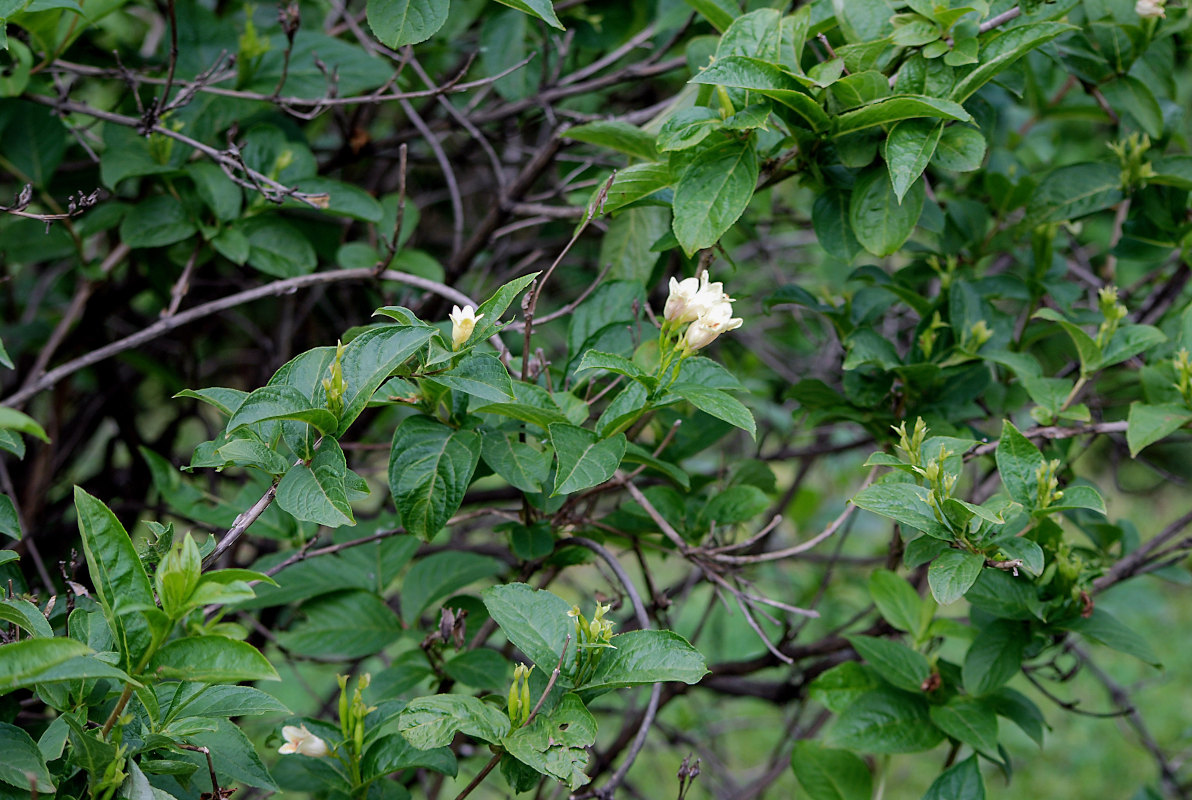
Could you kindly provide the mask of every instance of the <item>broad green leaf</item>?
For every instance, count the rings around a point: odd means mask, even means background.
[[[980,40],[980,62],[963,76],[951,91],[951,100],[963,103],[991,79],[1028,53],[1060,35],[1075,28],[1070,25],[1052,22],[1037,22],[1006,28],[996,29]]]
[[[601,369],[623,375],[630,378],[637,379],[647,376],[644,370],[631,360],[619,355],[592,350],[585,351],[575,371],[575,373],[590,369]]]
[[[275,792],[278,788],[257,753],[252,743],[237,725],[226,719],[216,719],[214,723],[214,729],[201,730],[187,737],[190,743],[209,750],[222,786],[235,781]],[[201,767],[200,775],[206,776],[208,767],[205,755],[198,752],[184,751],[173,754],[175,758],[186,760]],[[203,784],[209,783],[204,776]]]
[[[487,339],[497,330],[501,317],[521,292],[535,280],[540,273],[533,272],[510,281],[500,287],[492,296],[482,303],[476,311],[478,321],[470,338],[470,342],[480,342]]]
[[[819,676],[811,683],[808,693],[809,697],[825,706],[830,711],[839,715],[858,698],[868,692],[878,688],[882,685],[872,669],[854,661],[847,661],[828,670]]]
[[[854,187],[849,204],[849,221],[852,232],[863,247],[875,256],[888,256],[899,250],[911,235],[921,215],[925,199],[925,191],[922,181],[914,182],[900,201],[894,191],[888,170],[875,166],[862,174]]]
[[[429,541],[446,523],[459,507],[479,460],[482,440],[476,432],[456,430],[423,415],[406,418],[396,429],[392,443],[389,467],[389,484],[404,526],[409,532]]]
[[[751,437],[756,438],[756,423],[751,412],[743,403],[722,390],[694,382],[679,381],[670,388],[670,392],[689,402],[701,411],[726,422],[749,433]]]
[[[1065,488],[1062,493],[1062,497],[1055,500],[1043,509],[1035,511],[1036,516],[1061,510],[1078,509],[1089,509],[1103,515],[1107,513],[1105,503],[1100,493],[1094,487],[1086,485],[1073,485]]]
[[[494,744],[500,741],[510,730],[509,718],[504,713],[472,696],[439,694],[414,700],[409,703],[399,717],[398,727],[401,734],[414,747],[421,750],[429,750],[450,745],[456,733],[461,732],[474,738]]]
[[[998,752],[998,723],[994,711],[982,702],[971,698],[953,697],[946,705],[930,707],[930,715],[932,722],[948,736],[970,746],[989,757],[996,757]]]
[[[604,182],[593,192],[587,207],[594,216],[611,213],[650,196],[671,185],[672,179],[668,165],[656,163],[642,163],[632,165],[617,171],[602,203],[598,206],[593,206],[599,192],[603,190]]]
[[[673,227],[675,235],[683,249],[690,256],[698,250],[713,246],[743,213],[753,195],[757,182],[759,165],[756,151],[751,141],[728,141],[699,152],[685,170],[675,186]]]
[[[511,378],[508,371],[496,354],[483,354],[470,354],[461,359],[455,367],[444,373],[434,374],[431,378],[437,383],[491,402],[506,402],[515,400]]]
[[[394,49],[426,41],[439,30],[447,19],[450,5],[449,0],[368,0],[366,7],[368,25],[380,41],[387,46]]]
[[[197,228],[180,201],[170,194],[148,198],[136,204],[127,212],[120,226],[121,240],[131,248],[151,248],[167,246],[188,238],[196,232]]]
[[[28,633],[36,637],[50,638],[54,635],[53,630],[45,616],[37,606],[27,600],[18,597],[4,598],[0,597],[0,622],[12,623],[18,626]]]
[[[708,672],[703,656],[683,637],[671,631],[657,630],[637,630],[614,636],[611,643],[616,649],[605,652],[591,677],[581,687],[588,690],[610,689],[669,681],[676,681],[691,684],[697,683]]]
[[[895,628],[916,635],[924,625],[924,602],[907,580],[887,569],[878,569],[869,576],[868,587],[870,595],[882,616]]]
[[[248,395],[246,391],[222,387],[214,387],[195,390],[190,389],[182,390],[172,397],[177,398],[191,398],[199,400],[212,406],[217,409],[226,416],[230,417],[240,406]]]
[[[829,744],[853,750],[881,754],[918,752],[933,748],[944,736],[930,721],[927,702],[921,698],[895,689],[883,688],[862,695],[842,712],[828,735]]]
[[[987,147],[985,138],[977,129],[964,125],[951,125],[944,128],[931,162],[943,169],[959,172],[969,172],[979,169],[983,162]]]
[[[476,553],[445,551],[418,559],[402,581],[402,613],[409,624],[416,624],[421,614],[463,588],[477,581],[499,574],[503,567],[499,561]]]
[[[14,725],[0,722],[0,753],[4,754],[0,761],[0,781],[27,790],[32,789],[39,793],[53,793],[56,789],[53,777],[49,772],[42,753],[35,742],[25,730]]]
[[[953,537],[951,531],[934,516],[928,497],[929,491],[923,487],[908,483],[882,483],[867,487],[852,498],[852,503],[864,509],[890,518],[901,524],[921,531],[936,539],[951,541]]]
[[[966,691],[973,696],[987,695],[996,690],[1018,673],[1021,667],[1023,650],[1027,642],[1023,625],[1007,620],[995,620],[978,632],[965,657],[962,668],[963,683]]]
[[[1060,167],[1047,174],[1033,193],[1027,208],[1024,224],[1032,226],[1075,219],[1110,208],[1119,202],[1123,196],[1121,186],[1121,169],[1116,163],[1100,162],[1088,162]]]
[[[1097,607],[1089,618],[1079,617],[1060,626],[1066,629],[1074,631],[1092,640],[1133,656],[1146,663],[1156,667],[1162,666],[1147,640],[1134,629],[1124,624],[1104,609]]]
[[[362,761],[361,772],[364,780],[387,775],[402,770],[424,768],[453,777],[458,774],[458,766],[455,754],[447,747],[440,747],[427,750],[423,750],[413,747],[405,737],[400,734],[391,734],[380,738],[367,748]]]
[[[754,91],[792,110],[814,131],[823,131],[831,126],[832,120],[817,101],[811,97],[808,87],[813,85],[809,79],[790,73],[763,59],[735,55],[718,59],[692,79],[691,83],[723,86]]]
[[[896,95],[881,99],[837,116],[833,135],[839,137],[870,128],[910,119],[929,118],[970,122],[972,118],[959,103],[925,95]]]
[[[1030,578],[1022,575],[1015,577],[1009,573],[996,569],[983,569],[976,581],[965,596],[971,605],[1000,618],[1016,620],[1042,619],[1043,610],[1035,584]]]
[[[337,430],[338,421],[332,413],[324,408],[315,408],[307,397],[295,387],[284,384],[273,384],[259,388],[248,394],[227,423],[226,433],[231,433],[242,427],[270,420],[293,420],[309,424],[323,434],[332,434]]]
[[[278,506],[298,519],[312,522],[332,528],[356,524],[346,494],[346,463],[342,450],[334,439],[327,438],[323,441],[310,464],[296,464],[287,471],[278,484],[276,498]]]
[[[927,167],[935,151],[944,128],[941,123],[928,120],[907,120],[896,124],[891,130],[886,141],[885,158],[896,198],[901,202],[906,193]]]
[[[270,694],[248,686],[208,685],[197,683],[179,685],[164,683],[155,687],[159,705],[168,719],[178,719],[198,717],[235,717],[249,715],[278,714],[289,714],[289,709]]]
[[[861,758],[849,751],[830,748],[812,740],[801,740],[796,742],[791,758],[791,766],[798,781],[810,800],[870,800],[872,793],[872,776],[868,766]]]
[[[517,760],[564,783],[573,791],[587,783],[589,779],[585,772],[589,757],[588,750],[595,742],[597,726],[594,718],[576,694],[565,694],[555,709],[548,714],[539,714],[530,724],[514,730],[501,740],[501,745]]]
[[[276,671],[259,651],[248,643],[219,636],[192,636],[169,642],[160,648],[150,660],[147,671],[162,678],[215,684],[262,680],[281,680]]]
[[[49,444],[50,439],[40,424],[24,413],[10,407],[0,406],[0,429],[14,430],[34,437]]]
[[[723,120],[717,112],[705,106],[696,106],[678,111],[661,125],[657,138],[657,149],[661,151],[676,151],[694,147],[720,126]]]
[[[537,590],[522,582],[493,586],[482,593],[484,604],[493,620],[500,626],[507,639],[546,674],[550,674],[559,662],[568,635],[574,640],[575,632],[574,620],[568,616],[572,606],[549,591]],[[568,646],[563,672],[570,672],[568,665],[574,662],[574,646]]]
[[[1119,363],[1146,351],[1167,340],[1166,335],[1157,328],[1147,325],[1121,325],[1104,348],[1097,366],[1100,369]]]
[[[1192,420],[1192,410],[1186,406],[1171,403],[1150,405],[1137,401],[1130,405],[1127,426],[1126,437],[1132,459],[1136,457],[1141,450],[1181,428]]]
[[[740,8],[731,0],[685,0],[688,6],[694,9],[719,31],[724,32],[740,14]]]
[[[216,454],[223,462],[245,467],[256,467],[271,475],[283,475],[290,469],[291,463],[279,453],[266,445],[258,439],[236,438],[216,449]]]
[[[939,604],[946,605],[958,600],[968,591],[979,576],[984,565],[984,555],[959,550],[947,550],[932,562],[928,570],[928,581],[933,596]]]
[[[363,410],[378,388],[435,334],[431,327],[392,325],[366,330],[345,346],[341,366],[346,387],[343,399],[344,406],[336,430],[336,437],[342,436]]]
[[[318,264],[318,256],[312,244],[302,231],[283,219],[264,215],[251,218],[236,225],[233,229],[238,230],[247,238],[249,249],[247,261],[254,268],[269,275],[281,278],[290,278],[313,272]]]
[[[931,674],[931,668],[925,656],[901,643],[892,640],[868,636],[854,635],[846,637],[855,650],[870,664],[877,669],[879,675],[895,687],[911,692],[921,692],[923,684]]]
[[[539,19],[558,30],[565,30],[554,10],[551,0],[496,0],[499,2],[510,7],[524,12]]]
[[[1042,713],[1036,704],[1019,692],[1007,687],[1003,687],[985,698],[985,702],[992,707],[999,716],[1009,719],[1041,747],[1046,723]]]
[[[890,20],[894,9],[888,0],[832,0],[831,5],[837,21],[846,40],[851,43],[867,42],[884,37],[892,32]]]
[[[930,786],[922,800],[985,800],[985,790],[976,755],[976,753],[943,772]]]
[[[1014,426],[1009,420],[1005,420],[996,452],[996,459],[1002,483],[1010,497],[1027,509],[1034,509],[1038,504],[1038,485],[1037,470],[1045,464],[1045,459],[1037,447]]]
[[[507,659],[494,650],[482,647],[476,649],[463,651],[444,662],[443,671],[447,676],[460,683],[478,689],[493,691],[500,691],[506,687],[511,665]]]
[[[550,450],[539,450],[524,442],[518,441],[516,435],[487,429],[482,432],[483,438],[481,452],[482,459],[496,474],[521,491],[534,493],[543,491],[543,484],[548,479],[551,460]]]
[[[149,579],[126,530],[112,512],[100,501],[76,486],[74,496],[79,528],[93,586],[99,599],[121,655],[121,667],[127,672],[133,673],[151,642],[150,626],[140,610],[156,607]]]
[[[379,652],[399,638],[403,631],[402,623],[394,611],[375,593],[358,589],[351,589],[339,593],[322,596],[303,605],[301,609],[306,619],[278,636],[281,646],[296,654],[342,661],[362,658]]]
[[[626,437],[620,433],[604,440],[593,432],[570,424],[551,424],[549,428],[550,437],[558,459],[554,487],[552,495],[569,494],[598,485],[610,479],[617,469],[626,450]]]
[[[59,665],[91,652],[87,644],[68,638],[35,638],[10,643],[3,646],[4,658],[0,659],[0,694],[31,684],[41,674]]]
[[[568,128],[562,135],[566,138],[610,148],[647,162],[655,161],[658,155],[654,136],[631,124],[615,120],[600,120]]]
[[[22,535],[20,520],[13,502],[8,495],[0,494],[0,533],[8,536],[14,539],[20,539]]]

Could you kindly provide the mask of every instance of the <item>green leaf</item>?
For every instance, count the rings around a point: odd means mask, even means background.
[[[930,707],[930,715],[932,722],[948,736],[970,746],[989,757],[996,758],[998,751],[998,724],[994,711],[982,702],[971,698],[953,697],[946,705]]]
[[[276,498],[278,506],[298,519],[312,522],[332,528],[356,524],[346,494],[346,460],[336,440],[328,438],[323,441],[310,464],[296,464],[287,471],[278,484]]]
[[[603,440],[596,433],[573,425],[556,423],[549,426],[549,434],[558,459],[558,463],[552,495],[569,494],[598,485],[610,479],[617,469],[626,450],[626,437],[620,433]]]
[[[484,461],[496,474],[521,491],[535,493],[543,491],[543,484],[548,479],[551,460],[550,450],[541,451],[524,442],[518,441],[516,435],[485,429],[483,435],[481,454]]]
[[[884,688],[868,692],[861,696],[844,710],[829,733],[828,739],[831,744],[849,749],[880,754],[918,752],[932,748],[942,740],[942,734],[930,721],[927,702],[921,698],[893,689]]]
[[[297,654],[341,661],[362,658],[379,652],[399,638],[404,630],[400,620],[391,608],[375,593],[358,589],[353,589],[320,597],[305,604],[301,608],[307,619],[277,637],[282,647]]]
[[[366,10],[369,27],[382,43],[393,49],[425,41],[435,34],[447,20],[450,6],[449,0],[368,0]]]
[[[871,574],[868,583],[869,593],[883,618],[897,629],[916,635],[924,625],[924,602],[907,580],[887,569],[878,569]]]
[[[582,686],[587,690],[601,690],[672,681],[695,685],[708,671],[703,657],[685,638],[671,631],[659,630],[637,630],[614,636],[611,642],[616,649],[605,652],[592,675]]]
[[[901,524],[921,531],[936,539],[951,541],[953,537],[951,531],[935,517],[928,499],[929,491],[925,488],[911,483],[883,483],[868,486],[852,498],[852,503],[862,508],[892,519]]]
[[[84,643],[68,638],[35,638],[4,644],[3,651],[4,658],[0,659],[0,695],[20,687],[31,685],[39,675],[59,665],[91,652],[90,648]]]
[[[403,364],[434,336],[434,328],[419,326],[386,325],[364,331],[345,346],[340,366],[347,386],[343,398],[344,406],[335,432],[337,437],[342,436],[364,409],[378,388]]]
[[[11,498],[7,495],[0,494],[0,533],[8,536],[14,539],[20,539],[22,535],[20,520],[15,507]]]
[[[1039,745],[1043,747],[1043,736],[1046,723],[1042,713],[1035,703],[1016,690],[1004,687],[985,698],[985,702],[993,708],[998,715],[1010,720]]]
[[[461,359],[455,367],[444,373],[434,374],[431,378],[437,383],[490,402],[507,402],[515,399],[512,383],[508,370],[495,354],[470,354]]]
[[[567,602],[550,592],[543,590],[536,590],[524,583],[512,583],[491,587],[482,593],[483,602],[493,620],[500,626],[507,639],[546,674],[551,673],[558,663],[568,636],[574,639],[575,627],[573,619],[567,615],[572,608]],[[568,664],[574,662],[574,647],[568,647],[567,658],[564,663],[564,671],[569,672]]]
[[[447,746],[425,750],[414,748],[402,734],[391,734],[377,739],[366,751],[362,760],[361,771],[364,781],[403,770],[425,768],[454,778],[458,772],[458,763],[455,755]]]
[[[987,147],[985,137],[976,129],[963,125],[952,125],[944,128],[931,162],[943,169],[959,172],[969,172],[979,169],[983,163]]]
[[[1110,208],[1119,202],[1123,196],[1121,188],[1121,169],[1116,163],[1088,162],[1060,167],[1047,174],[1032,194],[1023,224],[1032,226],[1075,219]]]
[[[918,222],[925,200],[925,190],[921,181],[914,183],[900,201],[895,193],[887,170],[880,167],[875,167],[862,174],[854,187],[849,204],[849,224],[856,238],[867,251],[878,256],[888,256],[899,250],[910,236]]]
[[[665,164],[653,163],[640,163],[618,170],[604,198],[604,202],[597,207],[592,206],[605,183],[601,182],[589,200],[587,206],[594,215],[608,214],[642,200],[671,185],[672,181],[670,170]]]
[[[121,655],[121,668],[132,673],[150,644],[151,637],[149,625],[140,609],[156,608],[149,579],[128,534],[113,513],[100,501],[76,486],[74,496],[80,531],[91,579]]]
[[[814,84],[808,79],[789,73],[777,66],[762,59],[736,55],[719,58],[693,78],[690,83],[723,86],[750,90],[781,104],[794,111],[815,132],[824,131],[832,125],[831,119],[817,101],[810,96],[808,87]]]
[[[548,714],[539,714],[530,724],[516,729],[502,739],[501,745],[510,755],[542,774],[549,775],[564,783],[573,791],[586,784],[589,780],[585,772],[589,757],[588,750],[595,742],[597,727],[595,719],[576,694],[565,694],[555,709]]]
[[[933,596],[939,604],[946,605],[958,600],[968,591],[979,576],[984,565],[984,555],[959,550],[947,550],[932,562],[928,570],[928,581]]]
[[[1001,618],[1019,620],[1042,619],[1043,610],[1034,582],[1024,577],[1013,577],[1008,573],[995,569],[984,569],[965,597],[975,607]]]
[[[600,120],[568,128],[562,135],[566,138],[610,148],[648,162],[656,161],[658,155],[654,136],[631,124],[615,120]]]
[[[724,32],[740,14],[740,8],[731,0],[685,0],[688,6],[694,9],[719,31]]]
[[[0,405],[0,429],[14,430],[37,438],[44,442],[49,443],[50,439],[42,427],[31,417],[15,409]]]
[[[976,753],[943,772],[929,787],[922,800],[985,800],[985,790],[976,755]]]
[[[288,714],[290,710],[273,696],[255,688],[244,686],[192,684],[180,687],[172,684],[160,684],[155,687],[159,704],[168,719],[179,719],[199,717],[235,717],[248,715],[279,714]]]
[[[237,725],[226,719],[214,720],[214,730],[201,730],[187,737],[192,744],[208,749],[223,787],[235,781],[276,792],[278,788],[257,754],[252,743]],[[173,754],[175,758],[187,760],[201,767],[200,775],[206,776],[208,763],[204,754],[191,751]],[[201,784],[205,786],[209,781],[204,777]]]
[[[1021,625],[1008,620],[996,620],[980,630],[966,653],[962,668],[963,685],[968,693],[975,696],[987,695],[996,690],[1017,674],[1021,667],[1024,648],[1027,642]]]
[[[726,422],[749,433],[751,437],[756,438],[756,423],[752,414],[746,406],[723,390],[697,383],[685,381],[680,381],[670,388],[670,392],[693,404],[697,409]]]
[[[720,126],[723,120],[717,112],[705,106],[697,106],[677,111],[664,122],[659,130],[657,138],[657,149],[664,152],[682,150],[695,146]]]
[[[1104,609],[1097,607],[1089,618],[1080,617],[1062,624],[1062,628],[1076,632],[1092,640],[1119,651],[1133,656],[1146,663],[1159,668],[1161,663],[1148,642],[1134,629],[1124,624]]]
[[[478,321],[470,338],[471,342],[480,342],[490,337],[497,330],[500,318],[520,293],[538,277],[539,272],[533,272],[510,281],[502,286],[488,299],[480,305],[476,312]]]
[[[505,686],[511,663],[495,650],[481,647],[477,649],[463,651],[447,660],[443,665],[443,672],[449,677],[465,685],[480,689],[498,691]]]
[[[281,219],[271,216],[259,216],[251,218],[237,226],[247,239],[249,246],[248,263],[259,271],[280,278],[289,278],[313,272],[318,264],[318,258],[313,246],[301,230]]]
[[[215,684],[262,680],[281,680],[276,671],[259,651],[248,643],[219,636],[193,636],[169,642],[161,647],[150,661],[146,671],[162,678]]]
[[[291,468],[291,463],[280,454],[257,439],[236,438],[216,449],[217,456],[225,462],[244,467],[257,467],[268,474],[276,476],[285,474]]]
[[[1045,459],[1037,447],[1014,426],[1009,420],[1005,420],[996,452],[996,459],[1001,480],[1011,498],[1028,510],[1036,508],[1038,501],[1038,485],[1037,470],[1045,464]]]
[[[1155,327],[1147,325],[1121,325],[1106,345],[1097,364],[1099,370],[1126,360],[1166,341],[1166,335]]]
[[[576,373],[590,369],[601,369],[623,375],[636,380],[644,377],[648,377],[644,370],[631,360],[619,355],[592,350],[584,351],[579,366],[575,368]]]
[[[925,656],[901,643],[892,640],[868,636],[854,635],[846,637],[853,647],[864,660],[876,668],[880,676],[894,686],[913,693],[922,691],[922,686],[931,674],[931,668]]]
[[[928,165],[940,140],[943,129],[942,123],[928,120],[907,120],[897,124],[891,129],[886,142],[885,157],[893,190],[898,201],[902,202],[904,196]]]
[[[422,613],[463,588],[482,579],[498,575],[504,567],[498,560],[475,553],[444,551],[419,559],[407,574],[402,583],[402,611],[408,623],[415,624]]]
[[[854,110],[838,115],[835,124],[834,135],[840,137],[866,129],[909,119],[928,118],[965,121],[972,121],[972,117],[959,104],[949,100],[922,95],[895,95],[877,100]]]
[[[210,388],[194,390],[190,389],[182,390],[172,397],[177,398],[191,398],[199,400],[212,406],[217,409],[223,414],[230,417],[243,402],[249,393],[240,390],[222,387],[214,387]]]
[[[950,95],[952,100],[963,103],[991,79],[1028,53],[1067,31],[1075,30],[1073,26],[1062,23],[1046,22],[1025,23],[1014,27],[996,29],[980,41],[980,63],[962,77],[953,88]]]
[[[0,762],[0,781],[27,790],[34,789],[39,793],[53,793],[56,789],[53,778],[46,765],[44,757],[37,744],[23,729],[0,721],[0,753],[4,754]]]
[[[1135,400],[1129,408],[1126,436],[1132,459],[1136,457],[1141,450],[1181,428],[1192,420],[1192,411],[1187,406],[1169,403],[1149,405]]]
[[[552,3],[548,0],[496,0],[499,2],[512,8],[522,11],[543,21],[549,25],[559,30],[565,30],[555,13]]]
[[[455,430],[423,415],[404,419],[396,429],[392,443],[389,467],[389,484],[404,527],[410,532],[425,540],[431,539],[446,523],[459,507],[479,460],[481,448],[481,437],[473,431]]]
[[[791,758],[791,766],[798,781],[810,800],[870,800],[872,793],[872,777],[868,765],[851,751],[828,748],[812,740],[800,740],[795,743]]]
[[[506,714],[474,697],[469,696],[440,694],[416,699],[408,704],[399,717],[398,726],[400,732],[411,745],[420,750],[429,750],[450,745],[456,733],[461,732],[480,740],[495,744],[508,734],[511,725]]]
[[[307,397],[295,387],[284,384],[273,384],[256,389],[247,396],[228,421],[225,432],[230,434],[242,427],[270,420],[293,420],[309,424],[323,434],[334,434],[339,423],[334,414],[324,408],[315,408]]]
[[[120,235],[123,242],[131,248],[163,247],[186,239],[193,235],[197,229],[179,200],[168,194],[149,198],[138,203],[128,210],[120,226]]]
[[[673,231],[684,251],[690,256],[698,250],[713,246],[743,213],[753,195],[757,182],[759,168],[757,154],[751,141],[727,141],[699,152],[684,171],[675,186]]]

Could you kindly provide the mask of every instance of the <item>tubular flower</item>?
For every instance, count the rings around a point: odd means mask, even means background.
[[[686,331],[683,342],[683,347],[691,353],[707,346],[723,333],[739,328],[743,323],[742,318],[733,318],[731,301],[726,299],[714,305],[692,322]]]
[[[1147,18],[1165,17],[1165,0],[1137,0],[1135,7],[1135,11],[1140,17]]]
[[[688,308],[699,292],[700,282],[698,278],[689,278],[679,281],[672,277],[669,283],[669,294],[664,309],[664,319],[670,322],[684,322],[695,318],[694,314],[688,319]]]
[[[483,314],[477,316],[471,305],[466,305],[462,308],[453,305],[453,310],[449,317],[453,325],[452,334],[453,349],[458,350],[470,337],[478,320],[483,318]]]
[[[283,726],[282,734],[286,741],[279,749],[280,754],[292,754],[296,753],[315,758],[327,756],[328,752],[327,744],[319,737],[310,732],[304,725],[299,726]]]

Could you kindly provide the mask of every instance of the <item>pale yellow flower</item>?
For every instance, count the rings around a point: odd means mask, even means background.
[[[329,753],[328,748],[324,740],[309,731],[304,725],[299,726],[283,726],[282,734],[286,741],[279,749],[280,754],[300,754],[310,757],[324,757]]]
[[[458,306],[453,306],[453,310],[449,317],[453,325],[452,336],[453,349],[458,350],[471,336],[478,320],[483,318],[484,314],[476,315],[472,305],[465,305],[462,309]]]

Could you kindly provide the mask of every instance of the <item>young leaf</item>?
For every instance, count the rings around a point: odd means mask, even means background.
[[[907,120],[897,124],[891,129],[886,142],[885,157],[896,199],[901,203],[906,193],[923,172],[930,161],[943,132],[943,124],[932,120]]]
[[[1009,420],[1005,420],[996,452],[996,459],[1001,480],[1011,498],[1027,509],[1034,509],[1038,504],[1038,484],[1037,471],[1046,461],[1038,448],[1015,427]]]
[[[343,399],[344,406],[335,432],[337,437],[342,436],[363,410],[376,391],[393,373],[428,341],[435,333],[433,328],[421,326],[386,325],[364,331],[345,346],[341,366],[346,387]]]

